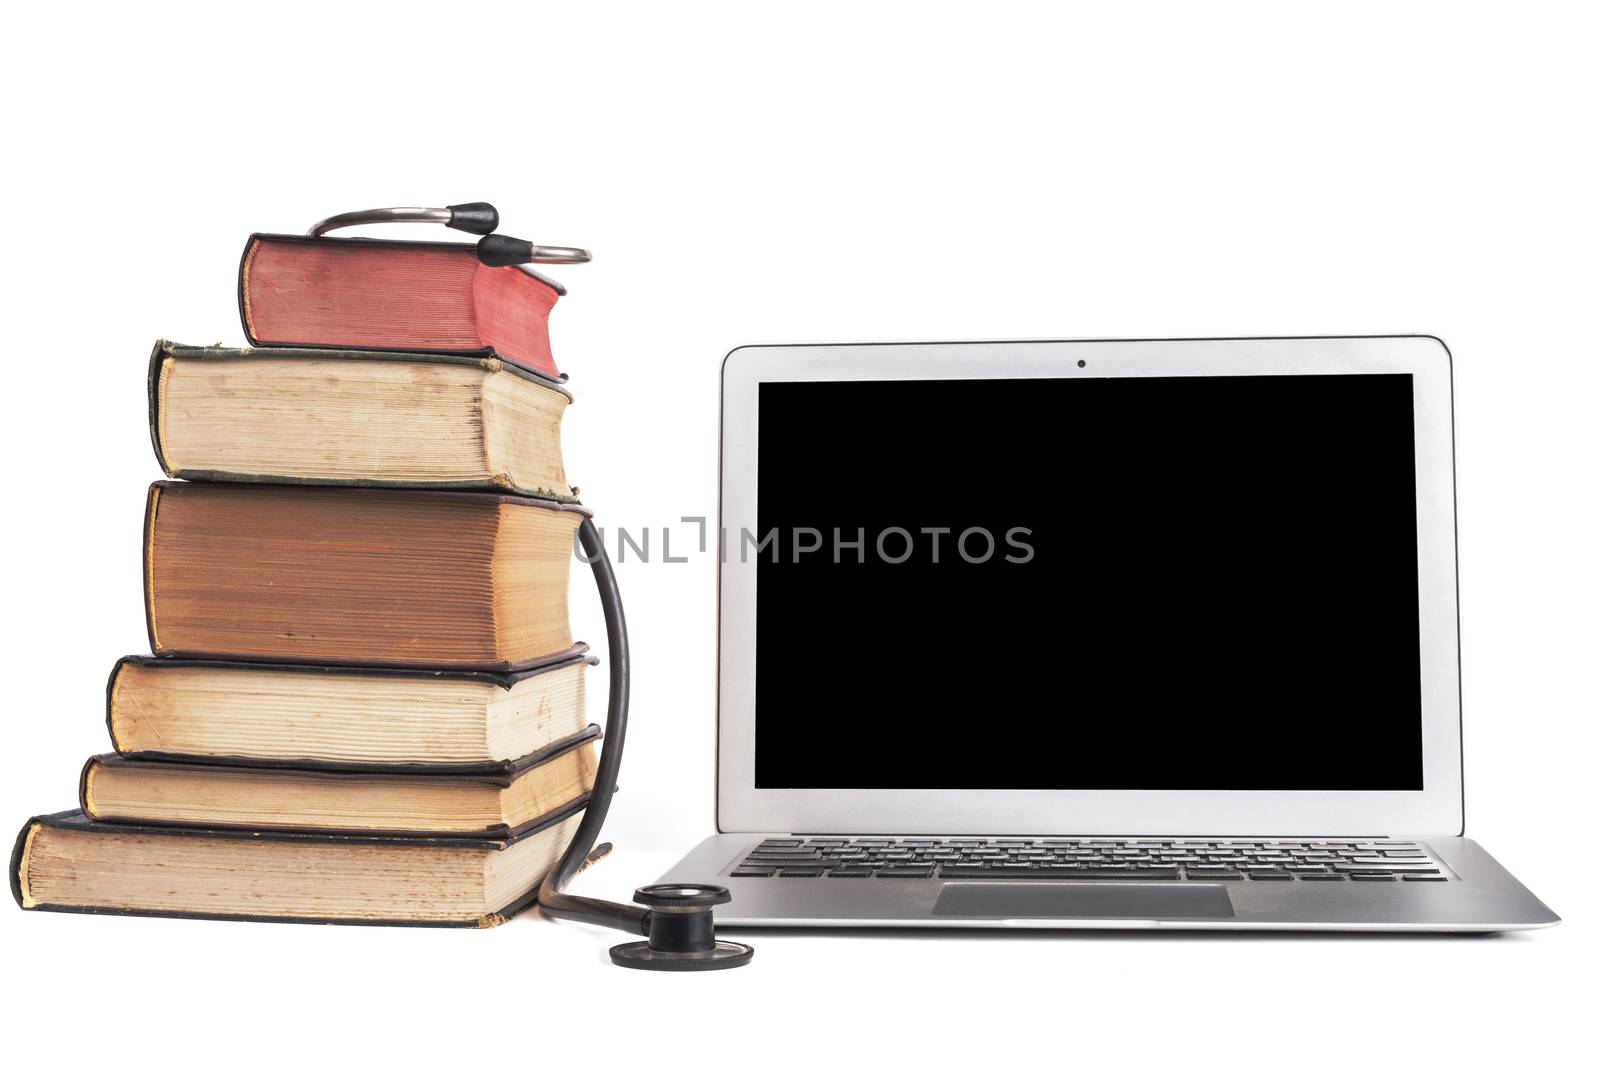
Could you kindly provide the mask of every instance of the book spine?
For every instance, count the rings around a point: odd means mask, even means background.
[[[148,491],[142,539],[143,591],[147,636],[153,653],[160,654],[162,650],[156,624],[155,601],[152,577],[153,570],[155,523],[162,487],[160,482],[151,485]]]
[[[261,234],[253,234],[247,239],[244,249],[241,254],[237,279],[237,299],[242,328],[248,342],[253,346],[259,343],[253,332],[253,328],[248,297],[248,278],[252,258],[261,241]]]
[[[43,827],[40,817],[36,816],[29,819],[19,832],[12,851],[9,867],[11,890],[17,905],[25,910],[34,908],[27,891],[26,870],[28,853],[37,830]]]
[[[173,475],[168,463],[162,443],[160,429],[162,420],[161,411],[161,381],[166,362],[171,355],[169,342],[163,339],[157,341],[151,353],[147,374],[148,416],[152,448],[162,472],[169,476]]]
[[[133,658],[124,656],[114,665],[107,679],[105,695],[105,722],[109,738],[114,750],[119,754],[125,752],[125,745],[119,737],[116,728],[114,716],[114,703],[117,683],[126,666]]]

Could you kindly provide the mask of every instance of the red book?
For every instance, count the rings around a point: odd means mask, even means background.
[[[250,238],[241,261],[239,280],[240,311],[246,335],[253,345],[333,347],[487,353],[551,376],[561,376],[550,351],[548,315],[563,289],[523,267],[489,267],[479,261],[471,244],[255,234]]]

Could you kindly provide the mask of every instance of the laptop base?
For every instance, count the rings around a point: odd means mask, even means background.
[[[1449,880],[1433,882],[1343,880],[1339,881],[1141,882],[947,881],[936,874],[927,878],[731,877],[731,872],[755,846],[775,834],[720,834],[707,838],[664,875],[662,881],[693,880],[728,887],[733,899],[717,911],[722,927],[812,927],[837,929],[887,927],[974,929],[990,928],[1481,933],[1535,929],[1555,925],[1560,919],[1474,842],[1463,837],[1403,837],[1423,843],[1448,870]]]

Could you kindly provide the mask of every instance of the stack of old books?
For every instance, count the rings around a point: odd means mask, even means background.
[[[150,487],[144,531],[144,585],[150,652],[117,663],[106,696],[113,753],[91,758],[82,772],[78,810],[33,819],[22,830],[11,865],[15,898],[26,909],[323,921],[495,925],[527,903],[572,836],[594,779],[596,728],[585,724],[584,675],[590,659],[567,625],[567,587],[575,533],[585,513],[563,473],[558,428],[570,396],[550,354],[546,318],[561,289],[523,268],[483,266],[465,245],[253,236],[241,265],[239,299],[251,350],[156,345],[148,376],[151,438],[167,479]]]

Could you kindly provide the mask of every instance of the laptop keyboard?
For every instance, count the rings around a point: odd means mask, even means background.
[[[1441,867],[1418,843],[1386,840],[1226,839],[1163,838],[1155,839],[1048,837],[1020,838],[847,837],[821,836],[808,838],[778,837],[761,841],[730,873],[734,877],[833,878],[937,878],[943,880],[1046,881],[1343,882],[1441,882],[1448,879]]]

